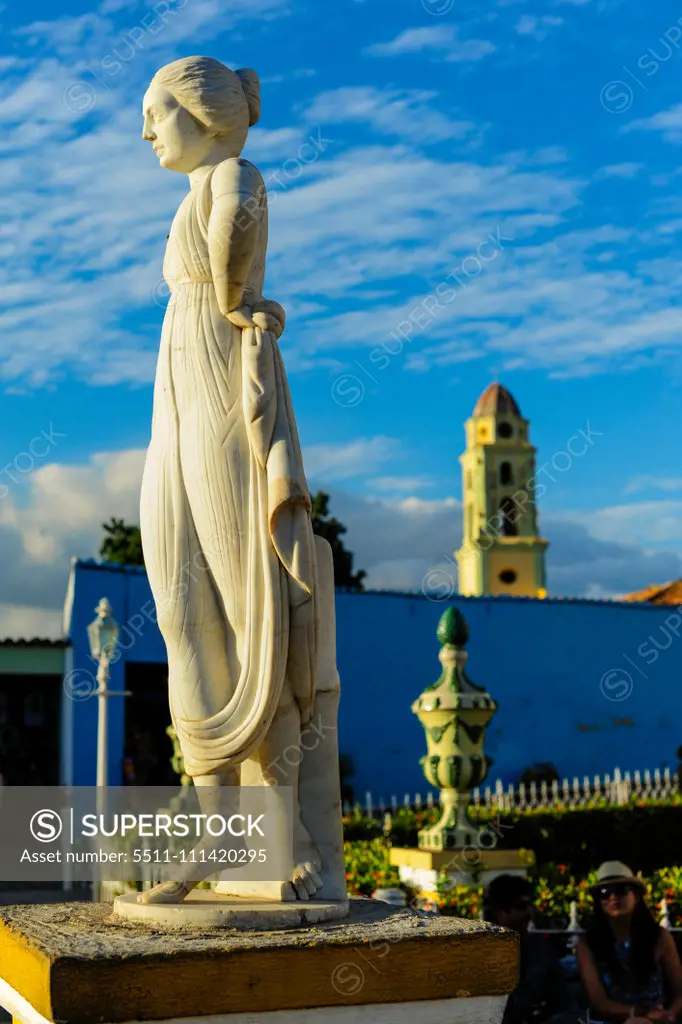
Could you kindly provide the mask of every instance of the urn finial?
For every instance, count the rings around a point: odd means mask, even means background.
[[[420,848],[428,850],[458,849],[469,845],[474,841],[476,829],[466,814],[471,788],[480,786],[486,777],[491,761],[483,752],[485,731],[498,706],[484,688],[472,682],[465,670],[468,655],[464,647],[470,634],[463,614],[454,606],[450,606],[441,617],[436,632],[441,648],[438,656],[443,668],[438,680],[426,688],[411,707],[426,730],[427,754],[420,760],[427,782],[441,789],[440,800],[443,813],[437,825],[420,831],[418,839]]]

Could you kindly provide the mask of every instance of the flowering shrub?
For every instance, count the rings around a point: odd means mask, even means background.
[[[370,896],[377,888],[401,888],[398,869],[389,864],[388,844],[382,839],[370,839],[344,843],[346,866],[346,878],[348,891],[353,894]]]
[[[436,905],[442,914],[475,919],[479,917],[482,906],[484,889],[482,885],[470,886],[459,885],[452,887],[444,880],[439,882],[438,891],[432,898],[432,902]]]
[[[576,903],[579,923],[584,926],[591,912],[592,904],[590,889],[596,882],[596,868],[586,875],[578,876],[564,863],[550,863],[528,873],[534,885],[538,925],[550,928],[566,928],[569,922],[571,901]],[[397,868],[389,864],[389,843],[383,838],[345,842],[346,876],[349,893],[369,896],[378,888],[404,888],[409,900],[414,894],[407,886],[401,885]],[[682,927],[682,867],[668,867],[654,871],[645,880],[647,888],[646,901],[656,915],[660,915],[662,899],[667,899],[670,923],[674,927]],[[480,885],[454,886],[442,877],[436,892],[427,894],[443,914],[477,919],[481,911],[484,887]]]
[[[669,867],[662,870],[654,872],[651,878],[647,880],[647,901],[650,907],[659,906],[663,898],[667,899],[669,919],[672,927],[682,927],[682,867]]]

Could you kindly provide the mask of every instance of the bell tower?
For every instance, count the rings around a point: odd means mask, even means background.
[[[463,544],[456,554],[459,570],[459,592],[464,595],[505,595],[545,597],[545,551],[549,543],[538,535],[535,496],[535,449],[528,441],[528,421],[524,419],[513,396],[500,383],[492,383],[482,393],[466,426],[466,452],[460,457],[463,473]]]

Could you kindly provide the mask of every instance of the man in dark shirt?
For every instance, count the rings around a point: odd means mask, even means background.
[[[509,996],[502,1024],[545,1024],[556,1018],[571,1005],[565,976],[548,940],[528,929],[534,913],[533,885],[523,877],[511,875],[499,875],[491,881],[487,888],[484,900],[484,920],[517,931],[520,935],[520,954],[519,985]]]

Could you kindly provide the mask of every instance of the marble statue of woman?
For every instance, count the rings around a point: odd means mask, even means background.
[[[171,294],[163,326],[155,385],[152,430],[142,484],[141,523],[145,562],[168,655],[170,709],[188,773],[197,786],[290,785],[295,793],[294,855],[290,878],[233,889],[235,893],[275,900],[345,900],[336,731],[339,686],[335,658],[333,570],[329,545],[312,534],[310,501],[287,380],[277,341],[286,323],[283,308],[263,296],[268,223],[266,190],[258,169],[241,156],[249,128],[259,120],[259,80],[252,70],[233,71],[212,58],[190,57],[169,64],[156,73],[143,100],[144,139],[150,142],[163,168],[187,174],[190,188],[174,216],[162,269]],[[198,879],[185,878],[156,886],[141,896],[143,902],[182,902]],[[301,735],[313,726],[319,741],[302,744]],[[301,757],[281,756],[288,749],[301,750]]]

